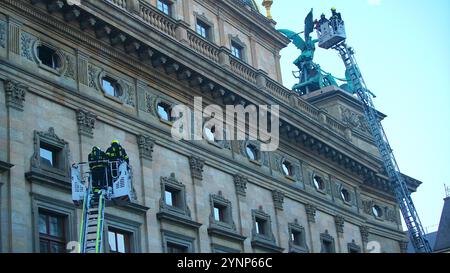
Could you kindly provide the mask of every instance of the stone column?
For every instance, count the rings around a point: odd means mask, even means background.
[[[360,231],[362,243],[362,252],[365,253],[367,252],[367,247],[369,232],[369,227],[364,225],[362,226],[360,226]]]
[[[8,230],[4,230],[1,232],[8,232],[8,239],[6,252],[33,252],[33,243],[32,232],[29,228],[32,226],[31,203],[27,184],[24,175],[27,170],[24,156],[26,148],[29,148],[32,144],[32,139],[24,139],[23,131],[28,130],[24,121],[25,116],[24,111],[24,104],[26,95],[28,91],[28,87],[21,83],[11,80],[4,80],[5,101],[7,112],[7,148],[7,162],[16,165],[10,170],[6,187],[3,189],[7,191]]]
[[[236,194],[238,203],[237,202],[238,215],[237,215],[239,226],[239,233],[243,235],[248,235],[250,239],[244,240],[243,251],[245,253],[251,253],[253,250],[250,243],[251,239],[252,230],[252,226],[244,226],[242,220],[243,219],[249,219],[249,215],[251,212],[247,205],[246,198],[246,192],[247,188],[248,178],[240,174],[235,174],[233,178],[234,180]]]
[[[282,212],[283,210],[283,206],[285,194],[281,191],[277,190],[273,190],[272,192],[272,196],[274,204],[275,210],[275,221],[277,232],[277,244],[281,246],[282,242],[281,237],[281,228],[284,228],[280,223],[281,218],[283,218]]]
[[[199,197],[200,198],[207,195],[202,186],[203,182],[203,169],[205,162],[205,160],[199,157],[193,155],[189,157],[190,170],[193,183],[193,195],[195,217],[194,221],[201,223],[209,223],[209,218],[210,212],[209,203],[205,202],[199,201]],[[198,234],[198,252],[211,252],[210,248],[207,231],[208,225],[204,224],[197,230]],[[204,219],[200,218],[204,215]]]
[[[336,242],[337,240],[338,253],[344,253],[345,246],[344,235],[344,227],[345,221],[344,217],[340,215],[336,215],[334,218],[335,224],[336,226],[337,238]]]
[[[314,246],[314,235],[318,235],[319,234],[314,234],[312,233],[317,233],[317,229],[315,220],[316,212],[317,209],[315,205],[309,203],[305,205],[306,214],[307,218],[309,231],[310,237],[310,243],[309,241],[310,247],[310,252],[312,253],[321,251],[319,250],[321,249],[316,249]],[[315,241],[318,237],[316,236]]]
[[[157,235],[159,232],[158,228],[159,226],[155,215],[159,200],[159,196],[151,195],[156,191],[155,187],[159,187],[159,183],[153,183],[153,173],[152,164],[153,160],[152,155],[155,143],[155,142],[149,135],[137,135],[137,141],[139,150],[140,162],[142,193],[142,199],[143,205],[154,210],[146,213],[144,227],[145,233],[144,237],[145,241],[144,250],[147,252],[155,252],[160,249],[151,249],[151,245],[160,245]],[[155,227],[155,230],[151,229]]]

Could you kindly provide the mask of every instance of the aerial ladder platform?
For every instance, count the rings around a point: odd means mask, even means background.
[[[95,193],[92,184],[92,176],[89,167],[89,162],[84,162],[73,164],[71,168],[72,194],[73,201],[76,207],[82,209],[82,214],[80,223],[79,250],[80,253],[103,253],[103,241],[105,208],[109,206],[124,206],[131,202],[133,197],[132,176],[132,170],[125,161],[97,161],[94,163],[104,163],[109,166],[105,169],[105,176],[106,186]]]
[[[378,117],[377,111],[372,99],[373,94],[368,90],[354,56],[354,51],[346,43],[346,38],[345,25],[340,16],[334,16],[319,26],[317,30],[319,41],[319,47],[326,49],[332,49],[337,50],[345,65],[347,83],[353,93],[357,95],[362,104],[370,130],[381,157],[384,167],[389,178],[393,191],[409,233],[410,239],[417,253],[427,253],[432,252],[431,248],[425,237],[425,233],[418,214],[411,197],[410,193],[393,153],[382,125]]]

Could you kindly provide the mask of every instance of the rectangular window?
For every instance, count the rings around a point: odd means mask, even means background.
[[[188,253],[188,247],[187,247],[183,245],[179,245],[174,243],[168,242],[167,245],[167,253]]]
[[[120,94],[119,85],[117,81],[111,78],[107,77],[103,77],[102,80],[102,87],[106,94],[107,94],[114,97],[120,97]]]
[[[266,226],[266,220],[261,219],[257,218],[256,219],[255,223],[256,229],[256,233],[258,234],[265,235],[266,233],[266,229],[265,224]]]
[[[39,228],[40,250],[41,253],[66,253],[65,227],[65,223],[66,217],[57,215],[49,212],[43,211],[39,211]]]
[[[62,150],[59,148],[53,147],[44,143],[41,142],[40,145],[39,153],[40,157],[40,161],[43,166],[56,168],[60,168],[59,160],[59,156],[60,156]]]
[[[225,216],[225,212],[226,208],[222,206],[215,204],[214,207],[214,219],[217,221],[222,222],[226,222]]]
[[[239,59],[243,60],[243,47],[235,42],[232,41],[231,44],[231,51],[232,55]]]
[[[178,201],[180,192],[176,190],[169,188],[166,187],[165,192],[165,200],[166,204],[170,206],[179,208],[180,206],[179,202]]]
[[[202,21],[197,19],[196,30],[197,33],[201,36],[208,40],[210,40],[210,26]]]
[[[323,253],[332,253],[334,252],[332,242],[327,240],[323,240],[322,243],[323,249]]]
[[[130,253],[130,234],[127,232],[122,231],[115,229],[109,229],[108,232],[108,238],[109,248],[111,253]]]
[[[157,3],[157,8],[164,13],[169,16],[173,15],[172,14],[171,10],[172,6],[170,2],[166,0],[158,0]]]
[[[297,231],[292,231],[291,234],[291,239],[293,244],[297,246],[301,246],[303,245],[302,242],[302,236],[301,232]]]

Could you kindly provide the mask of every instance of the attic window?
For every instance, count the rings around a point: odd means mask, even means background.
[[[382,210],[378,205],[374,205],[372,208],[372,212],[374,216],[378,218],[383,216],[383,214]]]
[[[284,160],[286,161],[283,161],[282,165],[283,173],[287,176],[293,176],[293,168],[292,164],[288,161]]]
[[[171,106],[168,104],[163,102],[159,102],[157,106],[157,112],[160,119],[166,121],[172,121],[171,110]]]
[[[59,56],[55,50],[45,45],[39,45],[37,48],[38,57],[41,63],[46,66],[50,68],[55,70],[61,67],[61,60]]]
[[[255,161],[257,161],[259,156],[258,155],[258,151],[256,147],[254,145],[250,144],[246,146],[246,153],[249,159]]]
[[[313,180],[314,186],[315,186],[317,190],[319,190],[323,191],[325,188],[325,184],[323,180],[320,176],[316,175],[314,175]]]
[[[348,203],[351,201],[350,193],[349,192],[347,189],[342,189],[341,192],[341,196],[342,200]]]
[[[110,77],[106,76],[102,78],[102,87],[105,93],[108,95],[115,97],[120,97],[122,92],[121,91],[119,83],[114,79]]]

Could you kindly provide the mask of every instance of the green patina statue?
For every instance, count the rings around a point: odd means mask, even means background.
[[[313,9],[305,19],[305,24],[304,39],[296,32],[286,29],[280,29],[279,31],[289,38],[296,47],[301,50],[301,55],[293,63],[299,68],[299,83],[294,85],[292,89],[298,92],[302,95],[330,85],[338,86],[333,76],[329,73],[324,72],[319,65],[313,62],[315,50],[316,49],[315,44],[320,40],[316,39],[312,39],[311,34],[314,30],[313,13]]]

